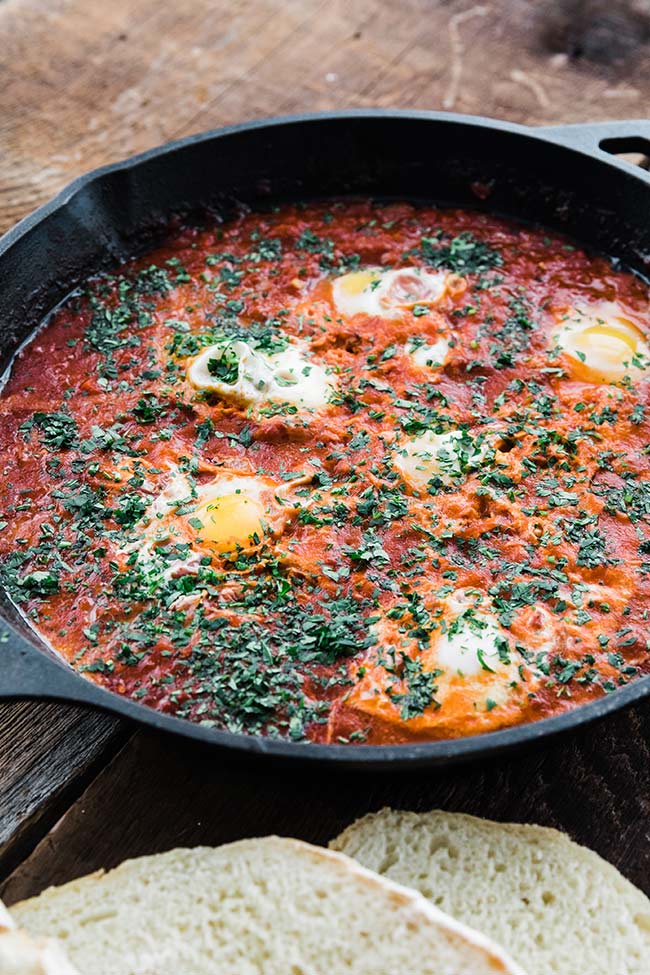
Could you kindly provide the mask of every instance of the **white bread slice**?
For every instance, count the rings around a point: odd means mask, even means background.
[[[523,974],[492,942],[445,916],[417,894],[378,877],[341,855],[291,839],[269,837],[235,843],[218,848],[182,849],[129,861],[108,873],[98,873],[47,891],[12,908],[13,917],[31,934],[57,936],[83,975],[402,975],[492,975],[496,973]]]
[[[532,975],[650,975],[650,900],[597,855],[555,830],[536,826],[496,823],[469,816],[438,811],[422,814],[385,809],[356,821],[329,845],[384,876],[419,891],[447,913],[499,942]]]
[[[16,929],[12,918],[2,902],[0,900],[0,975],[78,975],[67,960],[60,946],[50,938],[31,939],[25,932]]]
[[[15,925],[13,920],[7,909],[2,901],[0,901],[0,934],[5,933],[9,930],[14,929]]]

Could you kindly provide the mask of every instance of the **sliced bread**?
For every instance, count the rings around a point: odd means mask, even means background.
[[[234,843],[220,848],[178,849],[165,854],[128,861],[110,872],[91,875],[14,906],[11,914],[31,934],[58,937],[82,975],[291,975],[466,975],[523,974],[494,943],[447,917],[418,894],[372,874],[344,856],[294,840],[271,837]]]
[[[437,811],[421,814],[386,809],[356,821],[329,845],[382,875],[419,891],[442,910],[500,943],[532,975],[650,975],[650,900],[597,855],[556,830],[528,825],[500,824],[465,815]]]
[[[32,938],[23,931],[16,929],[13,919],[0,900],[0,975],[78,975],[69,963],[61,947],[50,938]]]

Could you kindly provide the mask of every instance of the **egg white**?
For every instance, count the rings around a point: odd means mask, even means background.
[[[501,626],[490,600],[485,594],[473,589],[459,589],[430,604],[429,619],[418,619],[417,632],[412,632],[412,623],[403,621],[403,617],[382,617],[374,627],[380,651],[372,650],[353,675],[354,682],[347,699],[348,706],[379,718],[390,724],[397,723],[420,733],[477,733],[516,719],[519,710],[539,683],[540,675],[526,664],[516,649],[512,634]],[[421,712],[404,719],[402,703],[409,687],[408,678],[398,677],[400,660],[418,662],[422,674],[431,675],[432,700]],[[537,634],[532,638],[539,648],[541,635]],[[392,656],[382,648],[391,648]],[[421,608],[426,609],[426,596]]]
[[[446,673],[471,678],[484,673],[503,671],[504,665],[502,660],[504,633],[493,613],[472,599],[471,592],[456,591],[446,599],[444,623],[439,636],[434,642],[433,655],[436,665]]]
[[[418,366],[428,368],[434,368],[442,366],[446,363],[449,355],[450,347],[449,343],[446,338],[441,336],[434,342],[430,344],[410,340],[406,345],[404,350]]]
[[[442,433],[427,431],[415,438],[396,442],[393,457],[393,464],[408,484],[416,490],[423,490],[434,477],[439,478],[447,486],[457,483],[459,479],[468,468],[478,466],[483,455],[483,451],[472,436],[465,431],[455,429]]]
[[[650,348],[645,336],[616,303],[608,301],[601,301],[555,312],[557,327],[551,335],[551,348],[559,347],[570,361],[572,373],[578,378],[597,383],[606,383],[619,381],[628,375],[632,378],[640,378],[650,364]]]
[[[440,671],[436,698],[442,705],[458,711],[468,705],[484,710],[490,700],[490,707],[505,706],[522,680],[519,669],[520,658],[512,646],[512,635],[502,628],[488,600],[474,590],[457,590],[445,598],[443,615],[439,630],[432,630],[430,646],[423,654],[423,669]]]
[[[387,270],[375,266],[361,271],[355,271],[337,278],[332,282],[332,296],[337,311],[348,318],[360,314],[390,318],[399,318],[403,313],[417,305],[433,306],[439,303],[445,295],[452,276],[443,271],[431,272],[415,267]]]
[[[261,406],[267,403],[285,403],[310,410],[317,410],[326,407],[334,388],[323,367],[306,356],[304,350],[291,344],[284,350],[268,354],[255,349],[244,340],[214,344],[205,349],[188,364],[187,378],[194,388],[216,393],[225,399],[251,406]],[[212,373],[210,363],[231,362],[234,375],[232,383]]]

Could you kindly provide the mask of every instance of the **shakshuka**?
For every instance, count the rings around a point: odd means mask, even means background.
[[[639,277],[552,234],[474,212],[390,203],[344,201],[280,207],[269,213],[170,229],[165,245],[109,274],[98,275],[72,295],[17,358],[2,395],[0,552],[3,584],[36,630],[77,670],[118,694],[192,721],[237,732],[322,742],[378,744],[473,735],[553,715],[612,692],[650,670],[648,611],[650,604],[650,311],[648,287]]]

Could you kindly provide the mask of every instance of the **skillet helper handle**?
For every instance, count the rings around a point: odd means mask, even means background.
[[[91,682],[80,681],[74,671],[62,662],[58,662],[46,653],[32,646],[16,633],[11,633],[4,644],[0,642],[0,700],[14,700],[35,698],[90,703],[95,689]]]
[[[650,119],[623,120],[536,127],[536,131],[554,141],[573,148],[593,153],[611,154],[639,152],[650,158]]]

